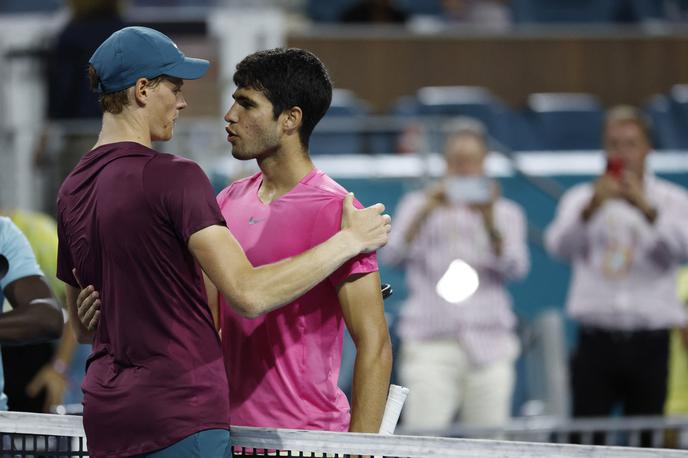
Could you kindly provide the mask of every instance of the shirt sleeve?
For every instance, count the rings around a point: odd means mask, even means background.
[[[657,203],[658,213],[657,219],[651,228],[650,257],[660,266],[668,267],[677,263],[685,263],[688,259],[688,194],[684,190],[671,187],[664,191]]]
[[[327,240],[338,232],[341,227],[343,196],[338,196],[323,206],[320,210],[316,218],[317,224],[314,224],[312,236],[313,246],[321,243]],[[339,286],[343,282],[352,275],[368,273],[378,271],[377,257],[376,253],[365,253],[360,254],[344,263],[344,264],[328,277],[328,281],[335,287]],[[362,204],[354,199],[354,205],[358,208],[363,208]]]
[[[144,174],[144,185],[149,201],[155,210],[160,211],[166,216],[180,239],[187,243],[192,234],[213,225],[226,225],[217,203],[215,193],[207,177],[201,168],[193,161],[169,155],[160,154],[147,165]]]
[[[0,218],[0,254],[6,257],[9,263],[9,269],[7,274],[0,281],[0,286],[3,291],[10,284],[15,281],[22,278],[32,276],[44,276],[38,264],[28,241],[24,235],[12,221],[8,218]]]
[[[408,258],[411,252],[418,243],[418,238],[409,246],[406,241],[406,235],[411,225],[425,204],[426,198],[424,192],[413,192],[403,197],[397,206],[393,217],[392,228],[389,239],[388,244],[380,250],[381,261],[390,265],[399,265],[404,263]]]
[[[558,206],[554,220],[547,228],[545,232],[545,246],[550,254],[561,259],[571,260],[577,255],[583,255],[587,252],[588,242],[588,234],[585,223],[581,220],[581,213],[592,195],[592,188],[587,184],[573,189],[564,194]]]
[[[530,269],[530,259],[527,240],[527,222],[523,210],[515,203],[500,199],[495,205],[495,223],[502,238],[502,252],[499,257],[490,249],[488,266],[501,277],[506,280],[516,280],[524,278]]]

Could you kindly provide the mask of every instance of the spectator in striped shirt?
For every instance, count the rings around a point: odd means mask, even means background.
[[[485,160],[488,151],[483,127],[475,122],[461,121],[451,128],[445,146],[446,174],[443,179],[424,190],[413,192],[403,198],[396,211],[396,226],[388,245],[380,254],[383,262],[406,267],[409,297],[401,314],[398,332],[402,340],[400,359],[400,379],[410,390],[403,418],[405,427],[421,429],[445,427],[457,419],[464,424],[479,426],[499,426],[508,421],[515,378],[514,362],[521,348],[514,329],[516,323],[511,300],[505,286],[506,282],[524,277],[530,268],[526,236],[526,222],[523,210],[515,203],[502,197],[497,183],[485,176]]]

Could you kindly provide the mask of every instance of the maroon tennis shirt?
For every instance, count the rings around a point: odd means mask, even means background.
[[[57,276],[66,283],[79,287],[71,271],[74,266],[83,285],[93,284],[101,295],[101,314],[82,387],[84,394],[84,422],[90,457],[125,456],[144,453],[163,448],[191,434],[205,429],[229,427],[228,387],[220,343],[205,296],[200,268],[187,247],[189,236],[205,227],[225,224],[210,183],[200,167],[192,161],[158,152],[132,141],[101,146],[87,153],[63,183],[58,195],[58,227],[59,243]]]

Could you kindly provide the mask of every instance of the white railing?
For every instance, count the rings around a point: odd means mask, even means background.
[[[679,450],[581,445],[574,445],[496,440],[463,439],[421,436],[397,435],[390,436],[371,434],[239,427],[232,427],[231,434],[236,456],[246,455],[259,456],[324,456],[369,455],[393,457],[428,457],[525,458],[547,457],[552,458],[594,457],[631,458],[688,457],[688,451]],[[12,452],[13,456],[65,456],[88,457],[81,417],[11,412],[2,412],[0,416],[0,435],[2,439],[2,452]],[[686,428],[688,423],[684,417],[681,422],[665,420],[665,425]],[[648,419],[638,419],[637,426],[648,427]],[[599,427],[604,421],[600,419],[600,423],[589,425]]]

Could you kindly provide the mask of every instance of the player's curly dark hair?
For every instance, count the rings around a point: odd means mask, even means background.
[[[301,144],[307,148],[310,136],[316,125],[329,109],[332,97],[332,83],[325,67],[318,57],[306,50],[294,48],[278,48],[254,53],[246,57],[237,65],[233,80],[238,88],[249,88],[261,91],[272,104],[275,119],[283,112],[297,105],[303,111],[302,124],[299,134]]]

